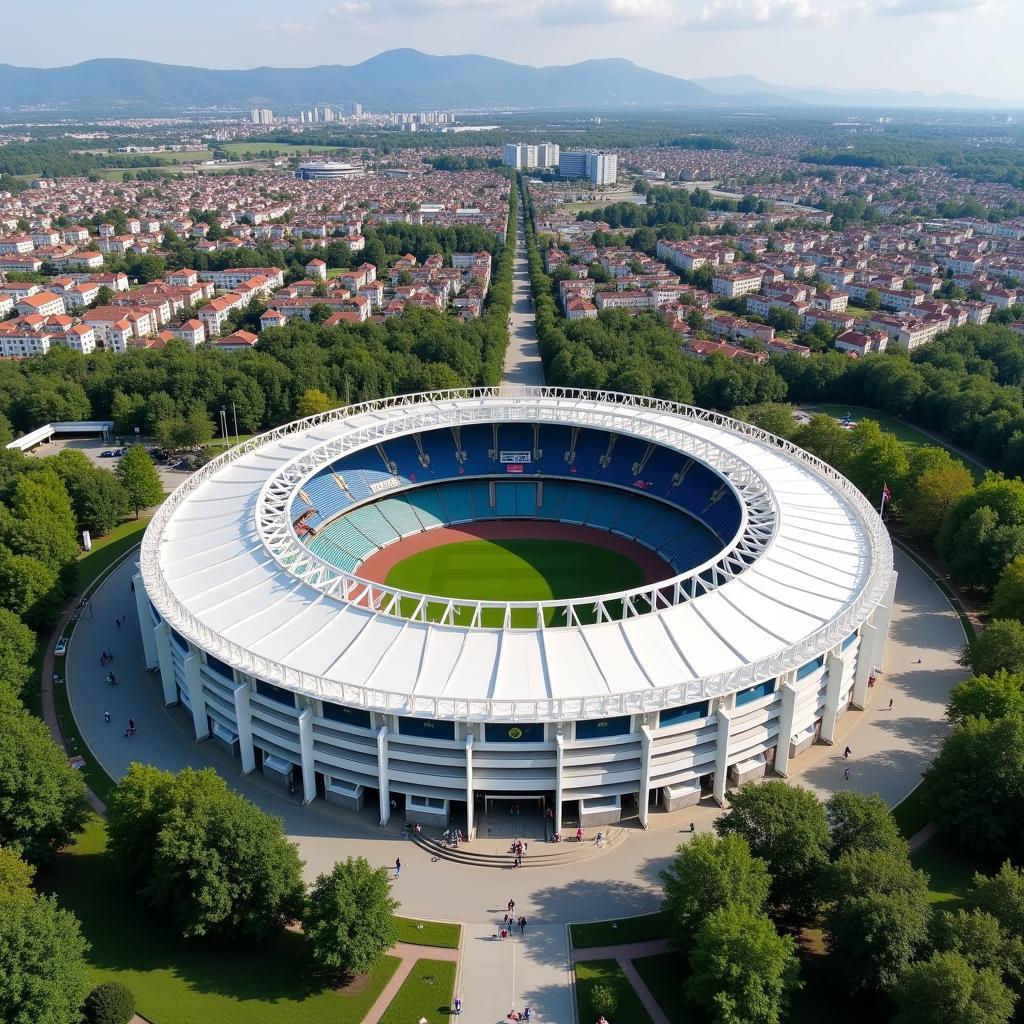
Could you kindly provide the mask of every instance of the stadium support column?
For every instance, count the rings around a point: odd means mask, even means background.
[[[170,628],[167,623],[162,621],[154,628],[154,635],[165,705],[171,705],[177,703],[178,699],[171,643]]]
[[[249,686],[243,682],[238,685],[233,692],[236,726],[236,731],[238,735],[243,774],[248,774],[255,770],[255,759],[251,723],[251,710],[249,698]]]
[[[304,802],[308,804],[316,798],[316,782],[314,758],[313,719],[313,711],[307,706],[298,716],[299,738]]]
[[[133,577],[134,593],[137,610],[138,621],[144,650],[144,658],[147,669],[153,670],[159,666],[158,655],[154,633],[154,625],[149,608],[149,604],[141,574],[139,573]]]
[[[775,772],[784,777],[788,777],[788,767],[795,721],[797,689],[791,677],[782,684],[781,691],[781,706],[774,767]]]
[[[563,796],[562,798],[563,776],[564,740],[560,729],[555,738],[556,749],[555,809],[554,831],[559,835],[562,830]]]
[[[890,585],[883,600],[876,608],[872,616],[872,621],[877,630],[871,658],[872,671],[884,669],[884,659],[896,589],[897,575],[894,571]]]
[[[386,726],[381,726],[377,734],[380,824],[382,828],[388,823],[391,813],[388,761],[388,731]]]
[[[861,710],[865,708],[870,679],[874,672],[872,655],[876,647],[878,631],[875,626],[865,622],[861,629],[852,694],[852,705]]]
[[[724,806],[726,801],[726,791],[728,779],[730,734],[735,698],[733,693],[720,698],[717,713],[717,739],[715,768],[713,782],[713,798],[720,806]]]
[[[821,724],[820,739],[827,744],[832,744],[835,740],[835,732],[840,710],[841,694],[846,673],[847,659],[846,654],[833,652],[827,655],[825,663],[827,674],[826,692]]]
[[[472,840],[474,827],[474,798],[473,775],[473,735],[472,731],[468,731],[465,740],[466,772],[466,829],[465,838],[467,842]]]
[[[201,657],[198,651],[192,651],[184,660],[185,677],[187,682],[196,739],[197,741],[206,739],[210,736],[209,722],[201,675]]]
[[[648,827],[649,799],[653,737],[650,726],[645,722],[641,727],[641,751],[642,761],[640,787],[638,798],[638,810],[640,823],[645,829]]]

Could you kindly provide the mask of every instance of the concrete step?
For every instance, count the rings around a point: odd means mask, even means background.
[[[627,829],[612,827],[603,831],[605,839],[600,848],[592,838],[578,844],[573,840],[559,843],[529,842],[521,867],[542,868],[589,861],[624,843],[628,833]],[[492,840],[478,840],[471,844],[463,843],[456,847],[447,846],[423,833],[410,833],[409,838],[419,847],[435,858],[463,864],[486,867],[507,868],[512,866],[514,854],[507,852],[509,844],[497,844]],[[481,848],[485,842],[487,847]]]

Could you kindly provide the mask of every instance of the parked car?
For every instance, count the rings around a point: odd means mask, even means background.
[[[105,458],[109,458],[114,457],[114,451],[110,450],[105,450],[100,453],[100,457]]]
[[[66,637],[61,637],[55,646],[54,651],[54,656],[65,656],[67,649],[68,641]]]

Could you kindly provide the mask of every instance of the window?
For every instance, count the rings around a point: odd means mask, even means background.
[[[824,654],[807,663],[798,669],[796,676],[797,680],[802,680],[816,671],[824,665]]]
[[[775,692],[776,682],[775,678],[762,683],[739,692],[736,697],[736,706],[738,707],[751,703]]]
[[[325,701],[322,706],[323,718],[340,722],[355,727],[367,729],[371,729],[371,719],[369,711],[330,703]]]
[[[455,727],[454,722],[429,719],[399,717],[398,721],[400,734],[419,737],[447,740],[455,740]]]
[[[295,706],[295,696],[292,692],[265,681],[256,680],[256,690],[259,695],[276,702],[294,708]]]
[[[701,719],[708,716],[709,703],[706,701],[685,706],[661,710],[659,717],[659,726],[663,728]]]
[[[631,716],[627,715],[608,719],[581,721],[576,723],[575,738],[579,740],[598,739],[610,736],[616,736],[629,734],[631,730]]]
[[[209,654],[206,654],[206,665],[212,671],[222,676],[227,680],[233,682],[234,680],[234,674],[232,668],[224,662]]]
[[[841,645],[841,650],[845,650],[854,643],[858,635],[857,631],[854,631],[851,635],[844,640]]]
[[[411,795],[409,798],[409,805],[424,808],[428,808],[434,810],[443,811],[446,804],[446,800],[439,798]]]
[[[528,723],[526,724],[485,724],[485,741],[494,743],[527,742],[544,742],[544,725],[540,723]]]

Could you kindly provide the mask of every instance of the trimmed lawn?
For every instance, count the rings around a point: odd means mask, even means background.
[[[918,786],[896,806],[892,810],[893,816],[904,837],[908,840],[930,822],[930,812],[924,799],[922,787]]]
[[[142,540],[142,535],[150,520],[151,516],[143,515],[139,520],[131,519],[120,524],[106,536],[93,540],[92,551],[80,555],[75,593],[80,594],[119,558]]]
[[[431,1024],[447,1024],[452,1014],[451,1005],[454,993],[456,962],[419,959],[380,1019],[380,1024],[414,1024],[424,1016]]]
[[[609,986],[617,994],[617,1008],[607,1016],[613,1021],[629,1022],[629,1024],[651,1024],[651,1020],[631,984],[616,960],[584,961],[575,965],[577,1016],[578,1024],[590,1024],[597,1017],[591,1003],[591,993],[598,984]]]
[[[689,966],[675,953],[665,953],[658,955],[634,959],[632,963],[671,1024],[693,1024],[703,1018],[702,1012],[684,997],[683,990],[684,979],[689,973]]]
[[[667,915],[659,913],[599,922],[576,924],[570,925],[570,935],[573,948],[582,949],[646,941],[664,938],[668,928]]]
[[[242,157],[246,154],[252,154],[255,159],[261,158],[259,154],[283,155],[288,156],[308,154],[333,153],[340,154],[342,147],[290,143],[248,141],[218,144],[218,149],[223,150],[236,159]]]
[[[808,411],[823,413],[841,420],[848,415],[856,422],[862,419],[871,419],[877,421],[882,430],[893,434],[907,448],[930,446],[945,448],[953,458],[962,462],[973,475],[976,482],[981,482],[987,469],[983,465],[953,450],[937,438],[932,438],[910,425],[883,412],[862,406],[835,404],[823,404],[803,407]]]
[[[300,934],[290,931],[265,944],[187,942],[177,937],[127,890],[112,861],[105,855],[106,833],[102,820],[93,818],[74,846],[60,855],[55,865],[40,875],[40,889],[54,891],[61,904],[76,912],[92,948],[88,955],[92,981],[119,980],[134,990],[141,1013],[154,1024],[253,1024],[359,1024],[399,965],[399,959],[385,956],[371,972],[344,990],[330,990],[319,980]]]
[[[971,860],[968,854],[936,836],[911,854],[911,860],[915,868],[923,870],[929,875],[929,901],[945,910],[958,910],[963,903],[975,871],[986,870]],[[996,870],[999,865],[993,865],[991,870]]]
[[[452,923],[425,921],[397,917],[398,941],[406,943],[439,948],[458,949],[461,935],[461,925]]]

